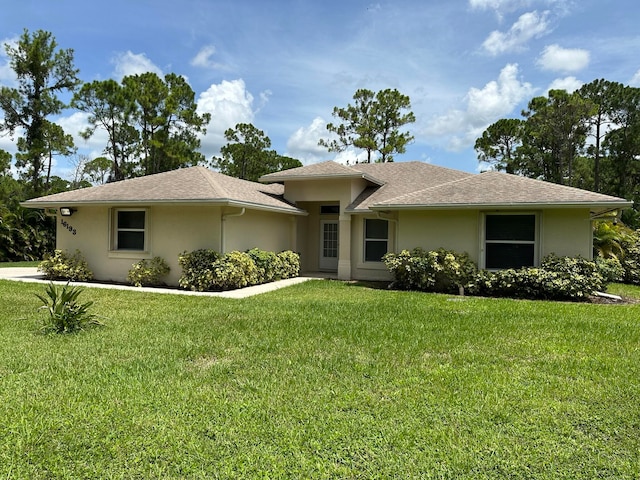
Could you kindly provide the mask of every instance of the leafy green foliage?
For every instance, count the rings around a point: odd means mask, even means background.
[[[432,251],[426,251],[421,248],[416,248],[410,251],[404,250],[398,254],[388,253],[383,256],[383,261],[393,276],[392,287],[404,290],[416,290],[445,293],[458,293],[459,289],[468,283],[477,272],[477,268],[466,253],[461,254],[443,249]]]
[[[59,114],[66,105],[59,99],[58,94],[74,91],[81,81],[77,77],[78,70],[73,67],[73,53],[71,49],[57,51],[57,44],[51,33],[40,30],[30,34],[26,28],[15,46],[7,42],[5,47],[10,66],[17,76],[18,88],[0,87],[0,108],[4,114],[4,120],[0,124],[0,131],[24,131],[24,136],[20,137],[17,143],[19,154],[16,159],[16,166],[23,169],[31,193],[37,196],[44,192],[42,177],[44,173],[49,179],[52,155],[56,153],[67,153],[73,145],[72,136],[65,135],[61,128],[48,120],[50,116]]]
[[[179,280],[179,285],[183,288],[195,291],[226,290],[241,288],[277,280],[296,277],[300,272],[299,254],[289,251],[282,252],[277,254],[255,248],[245,252],[232,251],[222,256],[213,250],[198,250],[191,252],[183,252],[179,257],[179,262],[183,272]]]
[[[77,299],[83,291],[82,287],[66,285],[57,286],[50,282],[47,287],[44,295],[40,294],[35,295],[44,303],[40,308],[46,311],[47,315],[43,321],[41,329],[42,333],[49,333],[64,334],[75,333],[88,327],[101,324],[94,314],[90,313],[89,309],[93,305],[92,301],[81,303]]]
[[[212,166],[224,174],[234,177],[251,181],[257,181],[262,175],[288,169],[302,166],[301,162],[295,159],[279,155],[275,150],[269,150],[272,140],[263,132],[251,124],[239,123],[234,128],[230,128],[225,131],[225,137],[228,143],[220,149],[221,157],[214,157],[211,162]]]
[[[38,267],[38,270],[44,273],[46,279],[51,280],[56,280],[63,279],[73,281],[85,281],[93,279],[93,274],[84,258],[78,249],[72,254],[66,251],[56,249],[53,255],[47,254]]]
[[[473,295],[552,300],[585,300],[596,291],[603,291],[606,287],[606,281],[600,269],[596,263],[579,257],[561,257],[551,254],[544,258],[539,269],[530,267],[518,269],[510,269],[495,271],[481,271],[467,287],[467,291]]]
[[[393,162],[393,155],[406,152],[406,146],[415,138],[407,132],[399,131],[405,125],[416,121],[413,112],[402,113],[411,108],[410,98],[395,89],[386,89],[375,93],[367,89],[358,89],[353,97],[354,105],[349,104],[344,108],[334,107],[332,115],[340,119],[340,124],[329,123],[326,127],[328,131],[337,135],[338,139],[321,139],[318,144],[325,147],[331,152],[341,152],[352,146],[367,151],[367,164],[372,161],[374,152],[380,155],[378,162]]]
[[[155,286],[163,284],[162,278],[169,274],[170,268],[164,259],[157,256],[150,259],[144,259],[133,264],[127,275],[127,281],[136,287],[149,286]]]
[[[190,252],[184,252],[179,255],[179,264],[182,270],[182,274],[179,280],[180,287],[196,291],[205,291],[213,289],[214,281],[214,273],[213,264],[220,258],[220,254],[214,250],[210,249],[200,249]]]
[[[621,241],[624,252],[624,255],[621,261],[622,266],[625,272],[624,279],[625,283],[640,285],[640,229],[628,233],[622,237]]]
[[[398,254],[388,253],[382,258],[393,277],[392,288],[444,293],[458,293],[459,288],[463,287],[466,293],[473,295],[520,298],[558,300],[562,299],[577,300],[586,299],[595,291],[605,290],[606,280],[603,274],[603,268],[595,263],[581,258],[561,257],[550,255],[544,258],[539,268],[508,269],[496,271],[478,271],[476,266],[467,255],[441,249],[434,251],[425,251],[419,247],[410,251],[404,250]]]

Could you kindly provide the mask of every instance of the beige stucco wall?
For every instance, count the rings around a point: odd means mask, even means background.
[[[398,238],[398,251],[420,247],[426,250],[432,250],[443,248],[460,252],[467,252],[474,262],[478,262],[479,255],[480,216],[478,210],[447,211],[439,210],[437,211],[401,211],[399,215]]]
[[[224,209],[208,206],[155,206],[147,208],[147,252],[110,251],[111,239],[110,227],[112,210],[106,207],[78,207],[72,217],[57,217],[57,248],[72,252],[78,249],[86,259],[97,280],[125,281],[132,264],[144,258],[161,257],[169,264],[171,271],[166,281],[169,285],[177,285],[181,272],[177,257],[182,252],[205,248],[221,251],[224,240],[225,250],[245,250],[256,247],[275,252],[295,248],[295,225],[291,215],[246,210],[242,217],[228,217],[224,223],[224,239],[221,227],[222,213],[238,213],[240,209]],[[73,231],[62,225],[62,221],[66,222]]]
[[[400,211],[398,235],[398,251],[418,247],[430,250],[441,248],[468,253],[473,261],[482,266],[483,260],[483,230],[482,225],[484,212],[476,210],[452,211],[443,210],[439,211]],[[592,258],[592,233],[589,209],[547,209],[543,210],[519,212],[509,211],[509,213],[535,213],[538,217],[538,260],[551,253],[561,256],[581,256],[585,258]],[[486,213],[497,213],[493,211]]]
[[[588,209],[557,209],[555,210],[545,210],[542,215],[541,230],[541,258],[551,253],[561,256],[581,256],[590,260],[593,255],[592,245],[593,241],[592,224],[590,218],[590,213]]]

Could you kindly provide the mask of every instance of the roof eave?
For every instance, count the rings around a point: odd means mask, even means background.
[[[363,172],[358,172],[356,173],[326,174],[285,176],[269,176],[270,174],[260,177],[259,181],[263,183],[280,183],[288,181],[299,181],[322,180],[351,179],[363,179],[380,186],[386,183],[370,175]]]
[[[307,216],[308,212],[295,207],[282,207],[274,206],[225,198],[223,199],[201,199],[187,200],[183,199],[169,200],[108,200],[86,201],[47,201],[31,202],[29,201],[21,202],[20,205],[26,208],[42,209],[49,208],[57,208],[63,206],[79,207],[100,206],[147,206],[151,205],[162,206],[189,205],[187,206],[228,206],[283,213],[303,216]]]
[[[557,208],[623,209],[632,207],[634,202],[628,201],[613,201],[609,202],[530,202],[508,203],[487,203],[447,204],[384,204],[386,203],[375,204],[369,207],[373,211],[381,210],[444,210],[467,209],[521,209],[540,208],[544,209]]]

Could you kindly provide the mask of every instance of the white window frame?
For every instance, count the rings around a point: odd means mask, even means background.
[[[366,258],[367,244],[370,242],[384,242],[386,245],[386,251],[389,252],[390,240],[391,223],[389,220],[382,218],[364,218],[362,226],[363,230],[362,229],[363,242],[362,259],[363,263],[368,264],[372,264],[377,265],[382,264],[382,260],[377,261],[367,260]],[[387,224],[387,235],[386,239],[372,238],[367,238],[367,221],[373,221],[377,220],[381,221],[385,221]]]
[[[486,268],[486,244],[512,244],[533,245],[533,251],[534,255],[533,262],[534,267],[539,265],[539,256],[541,242],[540,239],[540,216],[539,212],[527,211],[515,211],[511,212],[486,212],[482,213],[480,238],[481,260],[481,268],[495,271],[499,268]],[[488,216],[534,216],[534,240],[486,240],[486,222]]]
[[[136,257],[145,258],[148,256],[150,242],[149,233],[150,217],[148,208],[142,208],[129,207],[125,208],[113,208],[110,217],[110,256]],[[120,249],[118,245],[118,233],[121,231],[132,231],[143,232],[144,238],[143,250],[133,249]],[[144,212],[144,229],[129,229],[119,228],[118,221],[118,216],[119,212]]]

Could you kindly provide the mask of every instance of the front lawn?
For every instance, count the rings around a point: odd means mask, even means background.
[[[107,326],[69,336],[38,336],[34,320],[42,285],[0,281],[0,476],[8,478],[486,478],[639,478],[640,474],[640,305],[599,305],[487,299],[378,290],[341,282],[317,280],[243,300],[168,295],[86,288],[81,298],[92,301]]]
[[[0,262],[0,268],[22,267],[38,267],[41,262],[39,261],[21,261],[19,262]]]

